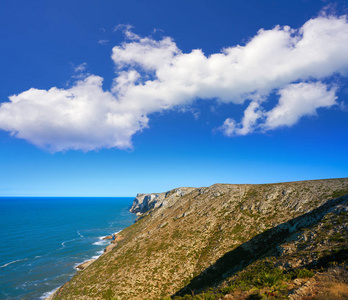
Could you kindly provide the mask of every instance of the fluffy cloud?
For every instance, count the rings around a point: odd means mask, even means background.
[[[249,134],[256,130],[263,131],[271,130],[280,127],[287,126],[291,126],[297,123],[301,117],[316,114],[318,108],[327,108],[337,104],[336,101],[337,97],[335,95],[337,87],[328,88],[328,86],[320,82],[310,83],[303,83],[290,84],[284,88],[279,90],[278,93],[280,96],[278,104],[274,108],[267,112],[262,110],[259,103],[252,101],[244,112],[244,116],[240,124],[234,120],[229,118],[228,117],[220,128],[226,136],[243,135]]]
[[[70,149],[87,151],[104,147],[109,148],[116,147],[122,149],[131,147],[131,138],[134,133],[147,126],[148,117],[124,109],[119,105],[112,94],[102,90],[102,78],[97,76],[90,76],[84,80],[77,83],[74,87],[67,89],[52,88],[48,91],[35,89],[31,89],[16,96],[11,96],[9,103],[2,104],[0,112],[0,128],[12,132],[15,136],[25,139],[38,146],[54,152]]]
[[[102,89],[102,77],[91,75],[83,80],[77,81],[73,87],[66,89],[52,88],[48,90],[38,90],[34,88],[9,98],[9,102],[3,103],[0,108],[0,128],[43,148],[48,148],[52,151],[59,151],[71,149],[81,149],[85,151],[101,148],[130,148],[132,136],[148,126],[148,119],[152,113],[190,104],[197,99],[215,100],[225,103],[242,104],[246,101],[250,101],[240,124],[231,118],[226,119],[220,129],[228,136],[249,134],[256,130],[263,131],[272,130],[281,126],[292,126],[303,116],[315,114],[319,107],[329,107],[336,104],[336,89],[324,84],[325,80],[334,74],[346,76],[348,68],[348,25],[346,16],[339,17],[323,15],[308,21],[299,29],[277,26],[270,30],[261,29],[246,45],[225,48],[221,52],[207,56],[199,48],[185,54],[180,50],[172,38],[168,37],[158,40],[147,37],[143,38],[132,32],[130,26],[121,26],[128,40],[120,45],[113,48],[112,59],[116,67],[116,75],[109,92]],[[266,111],[262,107],[269,94],[275,92],[279,95],[279,101],[273,109]]]
[[[179,50],[176,45],[171,38],[167,37],[159,41],[148,38],[139,38],[137,41],[128,43],[123,43],[122,46],[114,46],[113,51],[112,58],[118,67],[131,66],[131,67],[137,65],[146,71],[157,70],[164,67],[164,65],[169,64],[173,61],[174,56],[178,54]]]
[[[335,95],[336,91],[335,87],[330,89],[324,84],[320,82],[315,83],[306,83],[292,84],[279,91],[280,97],[278,105],[266,113],[266,120],[263,126],[266,129],[273,129],[282,126],[292,126],[302,117],[308,115],[315,115],[318,108],[326,108],[335,105],[337,97]]]
[[[260,109],[260,107],[259,103],[252,101],[244,112],[244,116],[241,123],[237,124],[234,120],[230,118],[226,119],[220,129],[223,131],[226,136],[241,135],[245,135],[251,133],[255,128],[258,120],[263,117],[263,113]]]

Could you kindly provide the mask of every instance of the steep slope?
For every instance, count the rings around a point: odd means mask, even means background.
[[[140,299],[157,299],[174,294],[181,295],[193,292],[197,293],[207,287],[224,283],[230,277],[260,259],[277,256],[279,265],[288,268],[313,263],[319,260],[330,247],[316,247],[316,257],[310,247],[318,234],[311,235],[314,227],[323,228],[325,220],[332,214],[336,216],[347,210],[347,197],[337,198],[348,193],[348,178],[260,185],[244,185],[218,184],[205,188],[181,188],[164,193],[149,195],[138,195],[133,204],[132,211],[140,215],[135,223],[121,232],[114,247],[84,270],[78,273],[54,295],[54,299]],[[341,233],[348,228],[344,218],[342,227],[334,226],[324,236],[337,235],[337,246],[343,249],[347,239]],[[294,253],[300,253],[305,259],[294,258]]]
[[[348,194],[327,202],[323,205],[301,216],[281,224],[254,237],[252,239],[224,255],[177,293],[177,295],[193,294],[205,294],[206,288],[219,287],[213,289],[217,295],[222,294],[226,287],[233,287],[226,290],[257,290],[265,279],[259,273],[267,270],[268,275],[277,274],[286,281],[298,271],[307,268],[324,271],[331,265],[339,265],[343,263],[345,269],[347,269],[348,255]],[[291,282],[285,290],[283,281],[283,293],[277,293],[286,296],[291,290]],[[208,299],[220,299],[212,296]],[[174,299],[181,299],[179,296]],[[244,279],[249,276],[249,280]],[[241,277],[243,287],[241,287]],[[183,299],[192,299],[187,297]],[[346,287],[348,292],[348,284]]]

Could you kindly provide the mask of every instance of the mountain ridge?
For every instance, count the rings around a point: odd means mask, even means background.
[[[275,247],[270,245],[267,251],[277,258],[274,262],[286,270],[297,268],[320,260],[323,252],[333,247],[326,246],[321,248],[320,243],[312,249],[316,257],[296,248],[297,240],[301,238],[302,231],[317,225],[331,213],[335,216],[341,213],[337,209],[347,213],[347,197],[339,197],[348,194],[348,178],[334,179],[267,184],[263,185],[241,184],[215,184],[209,187],[195,188],[178,188],[164,193],[138,194],[133,203],[131,211],[138,214],[136,223],[120,232],[118,240],[109,251],[85,269],[77,274],[54,295],[53,299],[120,299],[161,299],[161,297],[182,297],[190,293],[200,293],[204,288],[215,286],[248,266],[265,257],[246,255],[250,262],[246,265],[231,261],[225,264],[227,269],[220,272],[223,277],[207,281],[209,270],[219,270],[218,261],[233,251],[261,252],[263,244],[258,236],[263,234],[262,240],[268,233],[270,242],[279,234],[280,239]],[[341,240],[334,245],[343,249],[347,243],[344,231],[348,228],[345,214],[342,227],[338,227]],[[283,224],[295,222],[296,218],[306,218],[307,213],[313,220],[291,230]],[[304,260],[300,262],[292,257],[297,253],[303,253]],[[197,284],[202,277],[207,284]],[[312,243],[307,237],[308,245],[312,247]]]

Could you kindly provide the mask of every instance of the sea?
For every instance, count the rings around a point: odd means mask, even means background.
[[[0,299],[12,300],[16,299],[44,299],[60,286],[67,282],[77,271],[75,267],[83,262],[100,256],[105,248],[110,242],[101,238],[118,232],[134,223],[136,216],[128,211],[132,203],[133,198],[48,198],[43,197],[37,198],[32,197],[28,198],[4,197],[0,199]]]

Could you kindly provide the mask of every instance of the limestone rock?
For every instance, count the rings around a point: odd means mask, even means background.
[[[104,253],[106,253],[112,250],[116,245],[117,244],[113,243],[109,245],[104,249]]]
[[[139,194],[138,193],[133,202],[131,209],[130,207],[130,212],[140,215],[151,210],[152,209],[160,207],[168,207],[174,203],[180,198],[196,189],[194,188],[181,187],[183,188],[179,188],[163,193]]]
[[[76,269],[81,270],[83,270],[93,263],[96,259],[92,259],[92,260],[87,261],[77,266],[76,265]]]

